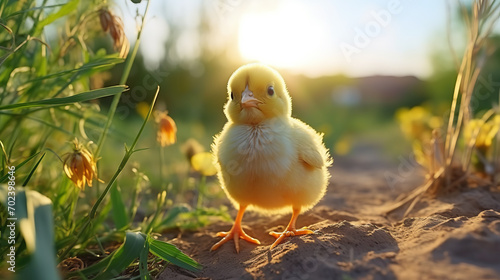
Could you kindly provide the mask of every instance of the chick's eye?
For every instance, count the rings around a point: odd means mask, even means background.
[[[234,98],[233,92],[231,92],[230,97],[232,101]]]
[[[267,92],[269,96],[273,96],[274,94],[274,90],[273,86],[269,86],[267,90]]]

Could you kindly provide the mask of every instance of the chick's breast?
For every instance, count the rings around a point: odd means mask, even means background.
[[[311,128],[298,120],[290,118],[276,118],[261,122],[259,125],[247,125],[227,123],[220,135],[216,139],[213,146],[219,167],[219,178],[226,193],[233,203],[240,205],[246,205],[265,212],[291,211],[289,206],[300,207],[305,210],[313,206],[324,194],[328,180],[328,157],[327,152],[322,143],[321,137]]]

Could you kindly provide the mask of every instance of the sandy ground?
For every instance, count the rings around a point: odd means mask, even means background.
[[[332,171],[333,176],[327,193],[322,201],[311,210],[299,216],[297,227],[309,226],[316,234],[289,238],[272,250],[268,250],[275,239],[268,235],[268,231],[284,229],[291,215],[265,216],[250,212],[245,214],[243,221],[245,231],[260,240],[263,245],[257,246],[240,240],[240,254],[235,253],[234,243],[230,241],[214,252],[208,251],[220,238],[215,235],[217,231],[228,231],[231,223],[214,224],[197,232],[185,233],[170,241],[204,266],[197,274],[170,265],[157,279],[381,279],[500,279],[500,193],[482,188],[476,188],[437,199],[422,198],[408,217],[402,218],[402,212],[397,212],[387,216],[382,212],[395,203],[399,196],[422,184],[423,180],[416,167],[402,157],[396,162],[380,162],[382,156],[371,148],[360,148],[356,155],[344,158],[336,158]]]

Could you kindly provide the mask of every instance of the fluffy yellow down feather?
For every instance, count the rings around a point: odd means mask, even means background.
[[[228,232],[218,233],[223,239],[212,247],[213,251],[228,240],[235,239],[236,252],[239,252],[238,237],[260,245],[259,241],[247,235],[241,227],[241,220],[247,207],[262,212],[292,212],[292,218],[286,230],[280,233],[271,232],[277,239],[271,248],[279,244],[285,237],[313,233],[306,229],[295,229],[295,222],[299,213],[312,207],[323,197],[330,177],[328,169],[332,161],[322,141],[322,135],[300,120],[291,117],[291,99],[283,79],[279,73],[266,65],[255,63],[242,66],[233,73],[229,80],[227,89],[229,98],[223,109],[228,120],[220,134],[216,136],[212,148],[217,161],[218,175],[221,185],[228,197],[239,211],[232,229]]]

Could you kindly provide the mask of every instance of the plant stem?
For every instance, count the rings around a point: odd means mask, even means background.
[[[160,156],[159,154],[160,162],[159,170],[160,180],[160,189],[164,189],[163,188],[165,184],[164,171],[163,173],[165,163],[164,152],[164,148],[161,144],[160,146]]]
[[[136,178],[134,192],[132,193],[131,204],[129,212],[130,222],[132,223],[135,217],[137,210],[138,207],[137,200],[138,195],[141,190],[142,179],[141,172],[140,174],[138,170],[136,174],[137,176],[137,180]]]
[[[163,205],[165,205],[167,193],[165,190],[158,194],[157,199],[156,209],[154,214],[150,220],[144,232],[144,233],[149,234],[151,233],[156,226],[155,223],[159,216]]]
[[[124,85],[127,80],[138,50],[140,44],[140,40],[143,29],[145,22],[146,17],[151,1],[148,1],[147,4],[146,9],[142,18],[141,28],[139,29],[134,47],[131,54],[126,58],[124,70],[120,80],[120,85]],[[120,94],[115,95],[112,101],[112,103],[109,109],[108,114],[107,120],[104,127],[103,131],[98,141],[97,148],[95,153],[95,157],[98,158],[100,153],[102,149],[103,144],[107,136],[108,131],[114,117],[119,101],[121,97],[121,92]]]
[[[63,260],[64,258],[76,244],[79,240],[90,224],[92,223],[96,216],[97,210],[100,205],[109,191],[111,187],[118,177],[128,161],[131,156],[135,151],[135,147],[137,143],[139,138],[142,133],[151,114],[155,103],[159,93],[159,87],[158,87],[153,100],[149,111],[145,119],[130,148],[126,148],[126,152],[118,168],[108,183],[105,189],[97,200],[94,204],[88,216],[88,218],[84,225],[83,225],[76,238],[66,249],[58,259]]]
[[[200,180],[198,191],[197,207],[195,208],[199,209],[202,208],[203,200],[204,192],[205,194],[206,176],[204,175],[203,174]]]

